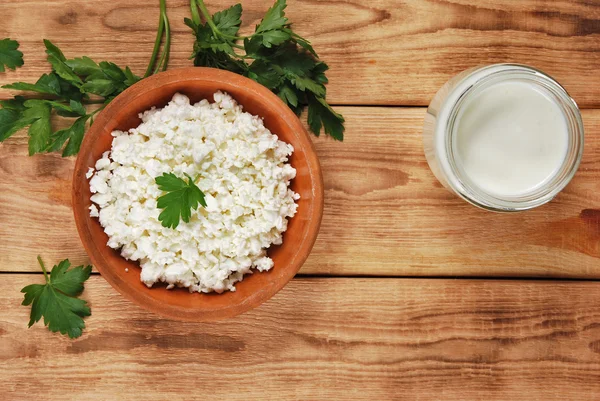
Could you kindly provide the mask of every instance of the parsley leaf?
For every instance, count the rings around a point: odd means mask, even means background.
[[[194,32],[196,38],[193,49],[194,65],[225,69],[248,77],[267,87],[275,93],[299,116],[308,105],[309,110],[308,117],[310,130],[317,136],[323,131],[336,140],[343,140],[344,118],[333,110],[326,100],[327,65],[320,61],[310,42],[293,32],[289,21],[285,14],[286,0],[276,0],[274,4],[266,13],[252,35],[245,37],[238,37],[242,8],[239,3],[210,17],[203,0],[191,0],[192,12],[192,18],[184,21]],[[205,18],[205,24],[200,21],[200,13]],[[243,40],[243,46],[237,43]]]
[[[69,60],[65,60],[65,64],[71,68],[76,74],[84,76],[93,75],[101,70],[99,65],[88,57],[84,56],[82,57]]]
[[[206,208],[205,196],[203,192],[198,188],[191,177],[186,174],[188,179],[187,184],[184,179],[178,177],[172,173],[164,173],[162,176],[156,177],[155,181],[161,191],[168,192],[157,199],[157,207],[163,209],[158,218],[164,227],[170,227],[174,229],[179,225],[180,219],[187,223],[190,221],[191,214],[191,210],[196,210],[199,204]]]
[[[0,142],[3,141],[11,136],[19,130],[24,128],[34,122],[37,119],[28,119],[24,118],[21,111],[5,108],[0,109]]]
[[[213,20],[220,33],[228,36],[233,37],[237,35],[241,22],[242,6],[241,4],[237,4],[227,9],[213,14]]]
[[[33,99],[23,102],[26,108],[23,113],[23,120],[28,121],[33,121],[30,126],[28,132],[29,138],[28,147],[30,156],[36,153],[42,152],[46,150],[50,136],[52,132],[51,123],[51,113],[52,107],[44,100]]]
[[[308,119],[308,123],[312,131],[316,133],[320,131],[322,125],[325,132],[337,140],[342,141],[343,139],[344,128],[343,124],[344,120],[343,116],[335,112],[327,103],[324,98],[312,95],[309,95]]]
[[[46,48],[46,53],[50,56],[58,60],[58,61],[65,62],[66,58],[61,50],[50,41],[46,39],[43,40],[43,41]]]
[[[12,89],[24,91],[30,91],[39,93],[44,94],[55,95],[59,96],[61,93],[61,89],[59,80],[57,75],[53,73],[49,74],[43,74],[38,80],[35,84],[26,83],[22,82],[18,82],[11,84],[2,86],[2,88],[8,89]]]
[[[65,63],[66,59],[62,51],[48,40],[44,38],[44,43],[46,47],[46,52],[48,55],[47,60],[52,66],[54,72],[59,76],[68,82],[78,87],[83,83],[80,77]]]
[[[23,306],[32,305],[28,327],[30,327],[43,317],[45,326],[52,332],[59,332],[73,338],[80,337],[85,326],[83,317],[90,316],[91,312],[86,301],[76,298],[84,289],[83,283],[88,279],[91,273],[92,266],[79,266],[69,270],[71,264],[67,259],[54,266],[49,276],[42,261],[38,255],[38,261],[42,269],[46,283],[28,285],[21,290],[24,295]]]
[[[86,110],[83,104],[80,102],[76,100],[71,99],[69,103],[69,105],[73,113],[80,116],[85,116],[86,114]]]
[[[142,79],[139,76],[135,75],[127,65],[124,72],[125,76],[125,80],[123,82],[126,87],[128,87],[136,83]]]
[[[294,107],[298,106],[298,97],[293,89],[286,85],[284,85],[279,88],[278,96],[285,102],[288,103],[292,106]]]
[[[290,34],[283,30],[271,30],[273,31],[268,31],[259,36],[262,41],[262,43],[265,47],[270,48],[274,45],[279,45],[290,39]]]
[[[256,29],[256,32],[259,33],[271,30],[281,29],[287,24],[288,20],[285,16],[284,10],[287,6],[285,0],[276,0],[275,4],[270,8],[268,10],[265,15]]]
[[[291,35],[296,43],[303,48],[309,52],[316,58],[318,58],[318,56],[309,41],[292,32],[291,31]]]
[[[254,80],[272,90],[278,87],[283,81],[283,77],[278,70],[273,69],[273,67],[266,62],[262,60],[257,60],[252,63],[248,69],[248,77]]]
[[[24,110],[25,108],[24,104],[23,104],[26,99],[22,96],[16,96],[12,99],[2,100],[0,100],[0,105],[3,109],[16,111],[20,112]]]
[[[78,153],[85,133],[85,125],[89,116],[85,115],[76,120],[70,127],[53,133],[50,138],[50,144],[47,149],[48,152],[59,151],[62,147],[68,141],[62,153],[63,157],[74,155]]]
[[[0,72],[5,72],[5,68],[8,68],[14,70],[24,64],[23,57],[23,53],[17,49],[19,48],[19,44],[17,41],[7,38],[0,40]]]
[[[104,78],[100,78],[92,79],[86,82],[81,88],[83,91],[105,97],[115,93],[119,89],[112,80],[108,78]]]

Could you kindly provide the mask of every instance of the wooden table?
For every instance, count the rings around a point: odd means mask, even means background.
[[[400,0],[289,1],[288,14],[299,33],[310,39],[330,68],[329,100],[346,118],[346,140],[340,144],[324,138],[314,139],[323,169],[326,190],[323,225],[313,252],[297,278],[264,306],[229,321],[201,324],[166,321],[127,302],[96,273],[88,280],[83,297],[91,303],[93,313],[83,336],[75,341],[48,332],[40,323],[27,330],[29,308],[21,306],[23,285],[43,281],[34,257],[40,253],[50,263],[69,257],[76,265],[87,261],[74,226],[70,202],[70,182],[74,160],[51,154],[28,157],[24,131],[0,145],[0,400],[131,400],[200,399],[255,400],[403,399],[426,400],[600,400],[600,108],[600,0]],[[437,89],[451,76],[473,65],[514,61],[539,67],[561,81],[583,109],[587,144],[580,170],[570,185],[551,203],[532,212],[513,215],[492,214],[471,207],[442,188],[428,168],[421,146],[421,128],[426,106]],[[32,81],[48,70],[41,38],[51,39],[71,57],[84,55],[129,66],[139,74],[144,70],[151,52],[158,16],[158,1],[138,0],[4,0],[0,5],[0,36],[20,40],[26,66],[0,76],[0,83]],[[171,68],[189,66],[192,37],[182,21],[190,13],[188,0],[167,0],[174,33]],[[244,0],[244,30],[252,29],[270,2]],[[210,0],[211,11],[227,7],[228,0]],[[12,96],[11,91],[1,90],[0,99]]]

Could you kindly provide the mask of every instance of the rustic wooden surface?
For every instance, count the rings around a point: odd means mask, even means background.
[[[40,275],[5,275],[0,284],[0,304],[4,309],[0,327],[0,400],[47,399],[100,400],[166,400],[169,393],[179,400],[203,399],[244,400],[451,400],[591,400],[600,398],[600,311],[597,307],[600,289],[596,283],[407,279],[325,278],[295,279],[266,305],[228,321],[207,324],[171,322],[157,319],[123,299],[99,276],[91,277],[82,296],[91,302],[93,315],[86,320],[86,334],[75,341],[51,335],[40,325],[24,330],[28,310],[19,306],[21,295],[17,290]]]
[[[311,39],[319,53],[331,67],[329,91],[330,100],[337,104],[427,105],[438,88],[454,74],[473,66],[498,62],[516,62],[534,65],[554,76],[567,88],[581,105],[588,107],[600,106],[600,3],[596,0],[353,0],[340,1],[312,0],[299,1],[289,0],[288,14],[298,33]],[[105,0],[97,1],[59,0],[3,0],[1,6],[3,23],[0,27],[0,36],[12,36],[19,39],[25,52],[27,68],[0,80],[36,78],[46,70],[42,38],[52,39],[70,55],[87,55],[128,65],[138,72],[144,71],[153,45],[158,17],[158,0]],[[183,23],[183,17],[189,17],[189,0],[167,0],[174,35],[171,68],[189,66],[192,40],[191,31]],[[245,31],[252,30],[270,4],[271,0],[243,0]],[[236,2],[232,0],[212,0],[206,2],[210,10],[217,11]]]
[[[554,202],[528,213],[508,215],[490,213],[474,208],[447,191],[438,183],[428,167],[421,147],[421,128],[425,110],[418,108],[340,107],[347,120],[346,138],[343,144],[320,138],[315,140],[322,165],[325,184],[325,208],[322,226],[317,242],[301,273],[322,275],[459,276],[543,276],[600,278],[600,139],[600,110],[587,110],[583,113],[588,135],[582,165],[576,177]],[[26,135],[21,135],[0,146],[0,271],[39,271],[35,258],[39,253],[54,261],[67,255],[76,263],[86,262],[87,258],[77,235],[70,205],[70,182],[74,160],[62,158],[58,155],[27,156]]]
[[[213,398],[249,400],[400,399],[429,400],[600,400],[600,134],[600,0],[384,0],[364,1],[289,0],[288,14],[299,33],[311,39],[330,69],[329,99],[348,118],[345,143],[314,139],[324,172],[326,190],[325,213],[319,239],[301,274],[313,275],[295,279],[273,299],[252,312],[229,321],[207,324],[179,323],[156,318],[124,300],[96,274],[88,282],[83,297],[93,304],[84,335],[75,342],[49,332],[39,324],[27,330],[28,308],[20,306],[22,286],[42,280],[34,259],[41,253],[49,263],[68,257],[75,263],[87,262],[75,230],[70,205],[70,184],[73,161],[56,155],[26,156],[26,134],[20,133],[0,147],[0,400],[148,400]],[[401,106],[426,106],[437,89],[455,73],[475,65],[509,61],[535,65],[559,79],[582,107],[587,136],[584,159],[575,179],[555,201],[537,210],[517,215],[497,215],[477,210],[452,196],[435,181],[422,154],[420,134],[425,108]],[[21,80],[32,81],[48,70],[41,39],[50,38],[71,57],[85,55],[131,66],[138,74],[144,71],[152,47],[158,16],[158,1],[3,0],[0,4],[0,36],[20,40],[26,65],[15,72],[0,74],[0,84]],[[188,0],[167,0],[174,33],[171,68],[190,66],[191,35],[181,20],[190,14]],[[244,31],[251,30],[269,5],[270,1],[244,0]],[[444,279],[439,276],[560,277],[574,280]],[[233,3],[227,0],[207,0],[212,12]],[[15,94],[1,89],[0,99]]]

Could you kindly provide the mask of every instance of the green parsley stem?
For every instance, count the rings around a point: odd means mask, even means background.
[[[86,116],[89,120],[90,121],[89,123],[90,127],[91,127],[94,121],[94,115],[101,111],[106,107],[106,104],[105,104],[103,105]]]
[[[42,257],[38,255],[37,258],[38,262],[40,265],[42,269],[43,273],[45,277],[46,282],[50,283],[50,278],[47,273],[46,269],[43,262],[41,258]]]
[[[154,65],[159,52],[163,34],[164,29],[163,6],[164,0],[160,0],[160,10],[159,23],[157,33],[153,50],[147,69],[144,75],[144,79],[145,78],[151,75],[153,70]]]
[[[167,14],[166,7],[166,0],[160,0],[161,14],[164,27],[165,39],[165,43],[162,55],[158,64],[154,72],[155,73],[159,72],[159,70],[165,71],[167,68],[170,52],[171,38],[170,29],[170,25]]]
[[[86,104],[104,104],[106,100],[104,99],[98,99],[94,100],[85,100],[81,103],[88,105]]]
[[[214,23],[211,16],[206,7],[203,1],[204,0],[195,0],[197,4],[200,11],[208,24],[211,28],[215,34],[221,35],[225,37],[227,37],[228,36],[222,34]]]
[[[199,16],[198,8],[196,4],[196,0],[191,0],[190,3],[191,12],[192,20],[195,24],[199,25],[201,23],[200,14]]]
[[[88,100],[83,100],[80,102],[84,105],[101,104],[103,104],[107,101],[104,99],[86,99]],[[60,104],[67,106],[71,105],[70,104],[68,100],[64,100],[60,101],[55,97],[41,97],[42,100],[49,100],[55,103]],[[58,100],[53,100],[53,99],[57,99]],[[25,98],[28,99],[30,98]],[[34,99],[36,98],[31,98]]]
[[[89,114],[87,115],[90,117],[94,116],[96,114],[104,109],[106,105],[104,105],[99,108],[93,111]]]

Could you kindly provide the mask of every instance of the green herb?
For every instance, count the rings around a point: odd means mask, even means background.
[[[165,71],[167,68],[169,59],[171,39],[170,32],[170,26],[166,10],[166,0],[160,0],[160,10],[159,23],[152,56],[146,71],[144,78],[160,71]],[[158,57],[160,45],[164,35],[164,45],[163,52],[155,69],[154,66]]]
[[[162,176],[156,177],[155,181],[161,191],[168,192],[157,199],[157,207],[164,210],[159,214],[159,219],[164,227],[170,227],[174,229],[179,225],[180,219],[187,223],[190,221],[191,214],[191,210],[196,210],[199,204],[206,208],[205,196],[203,192],[198,188],[191,177],[186,174],[188,181],[178,177],[172,173],[164,173]]]
[[[14,70],[24,64],[23,57],[23,53],[17,49],[19,48],[19,44],[17,41],[7,38],[0,40],[0,72],[5,72],[5,68],[8,68]]]
[[[29,126],[29,154],[62,151],[62,157],[78,154],[86,130],[93,122],[95,114],[99,112],[116,96],[141,79],[131,71],[129,67],[122,68],[111,62],[103,61],[98,63],[90,58],[85,56],[79,58],[67,59],[60,49],[48,40],[44,40],[48,60],[53,71],[43,75],[34,83],[18,82],[3,86],[2,88],[38,93],[41,98],[28,100],[21,96],[15,96],[12,100],[0,101],[0,143],[21,129]],[[170,50],[170,27],[166,12],[166,0],[160,0],[160,20],[155,45],[145,77],[167,68]],[[74,119],[70,126],[64,129],[55,131],[52,126],[53,115]],[[3,44],[6,40],[0,41],[0,72],[4,58]],[[88,113],[84,105],[99,104],[98,108]],[[164,36],[164,45],[162,54],[159,59],[160,45]]]
[[[52,131],[50,117],[51,119],[51,106],[46,101],[42,100],[32,99],[24,102],[25,109],[22,114],[22,118],[27,121],[33,121],[30,126],[28,131],[29,139],[29,155],[44,151],[46,148]]]
[[[27,100],[19,96],[7,102],[1,102],[0,121],[5,121],[4,125],[0,124],[0,140],[3,141],[20,129],[29,126],[29,154],[62,150],[62,156],[70,156],[78,153],[86,128],[86,124],[93,121],[93,116],[117,95],[140,79],[127,68],[124,70],[113,63],[107,62],[97,63],[88,57],[67,59],[59,48],[48,40],[44,40],[48,61],[52,67],[52,72],[41,76],[35,84],[19,82],[3,86],[5,88],[38,93],[45,98]],[[58,131],[52,129],[52,118],[53,114],[76,119],[68,128]],[[101,107],[87,114],[84,104],[100,103]]]
[[[246,37],[237,36],[241,24],[242,6],[238,4],[211,16],[202,0],[191,0],[192,19],[185,19],[185,23],[194,31],[196,38],[192,55],[195,65],[224,69],[249,77],[275,92],[298,116],[307,105],[311,132],[318,136],[322,130],[327,134],[338,140],[343,140],[344,126],[344,117],[333,110],[326,101],[327,65],[319,59],[310,42],[293,32],[291,24],[285,15],[286,0],[278,0],[267,12],[253,34]],[[201,23],[200,14],[205,18],[205,23]]]
[[[85,326],[83,318],[92,314],[86,301],[76,298],[84,289],[83,283],[88,279],[91,273],[92,266],[80,266],[70,269],[71,264],[67,259],[54,266],[49,275],[41,259],[38,255],[38,261],[44,274],[46,284],[33,284],[25,287],[20,291],[25,294],[22,305],[32,305],[28,327],[30,327],[43,317],[45,326],[52,332],[59,332],[72,338],[80,337]]]

